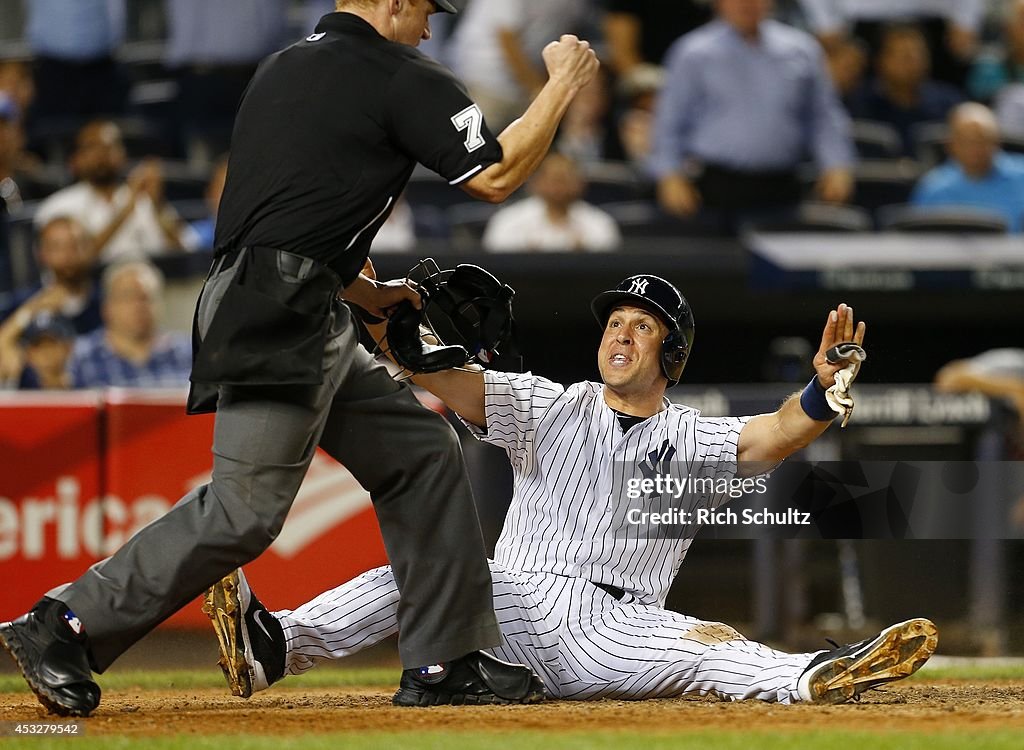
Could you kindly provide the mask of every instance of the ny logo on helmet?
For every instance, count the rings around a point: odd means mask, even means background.
[[[633,279],[629,291],[627,292],[632,294],[645,295],[646,293],[646,289],[649,283],[649,279],[640,277]]]

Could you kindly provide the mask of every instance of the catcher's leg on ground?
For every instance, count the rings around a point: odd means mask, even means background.
[[[787,654],[747,639],[726,624],[701,620],[651,606],[621,603],[599,589],[597,595],[583,589],[568,616],[578,622],[562,639],[561,654],[564,670],[559,696],[568,699],[613,698],[636,699],[671,697],[686,694],[713,694],[734,700],[751,699],[788,703],[798,701],[797,681],[815,654]]]
[[[85,623],[97,671],[103,671],[127,648],[222,577],[264,552],[279,532],[315,450],[333,392],[334,375],[338,367],[338,345],[333,344],[325,358],[325,384],[319,386],[278,388],[225,388],[215,421],[213,481],[189,493],[162,517],[144,528],[109,558],[98,563],[58,595]]]
[[[397,617],[399,594],[390,566],[384,566],[364,573],[292,610],[274,612],[284,631],[287,650],[285,674],[301,674],[322,661],[341,659],[373,645],[398,631]],[[502,660],[530,665],[550,690],[557,675],[557,639],[544,634],[553,629],[549,624],[547,611],[526,575],[507,572],[491,561],[494,584],[494,605],[502,632],[502,643],[490,652]]]
[[[398,612],[401,657],[406,669],[445,661],[500,644],[500,632],[493,612],[491,583],[482,535],[457,436],[443,417],[423,407],[408,387],[397,383],[360,346],[351,349],[352,365],[338,391],[319,445],[348,468],[371,496],[401,596]]]

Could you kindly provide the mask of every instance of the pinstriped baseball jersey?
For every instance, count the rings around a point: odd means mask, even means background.
[[[800,700],[798,680],[816,653],[788,654],[751,641],[728,626],[663,609],[665,596],[688,548],[689,539],[637,533],[628,526],[627,511],[645,501],[631,501],[619,490],[626,471],[615,473],[615,466],[663,466],[669,459],[686,468],[711,463],[720,474],[734,475],[738,438],[747,418],[702,418],[696,410],[667,403],[661,412],[623,431],[615,412],[605,404],[602,384],[583,382],[565,388],[540,377],[486,371],[484,378],[486,430],[467,425],[481,439],[505,448],[514,469],[514,495],[491,569],[495,610],[502,632],[502,644],[490,650],[497,658],[530,665],[554,697],[573,700],[608,698],[644,699],[708,693],[732,700],[753,698],[784,703]],[[389,567],[367,572],[297,608],[274,613],[286,634],[286,673],[299,675],[321,661],[344,658],[397,632],[398,587]],[[696,497],[701,504],[718,505],[726,496],[711,494]],[[596,583],[623,589],[620,596]]]
[[[697,410],[669,403],[657,414],[623,432],[613,410],[604,402],[602,383],[582,382],[565,387],[531,374],[485,372],[485,430],[466,424],[476,437],[506,450],[514,471],[514,494],[494,558],[506,568],[576,577],[630,591],[641,603],[663,606],[674,577],[688,549],[690,540],[645,534],[627,519],[631,508],[642,507],[642,500],[627,500],[622,473],[615,470],[616,464],[630,466],[670,459],[680,466],[714,466],[717,475],[734,475],[739,434],[749,418],[704,418]],[[723,495],[707,495],[696,498],[701,505],[718,505],[725,499]]]

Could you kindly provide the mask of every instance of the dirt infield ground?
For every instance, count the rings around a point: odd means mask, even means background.
[[[236,734],[269,736],[372,732],[488,731],[513,732],[528,730],[559,733],[585,730],[647,733],[719,730],[769,732],[899,731],[937,735],[952,732],[1024,731],[1024,680],[1000,680],[983,682],[919,680],[868,693],[859,704],[836,706],[777,706],[757,702],[727,703],[701,698],[638,702],[604,701],[583,703],[555,702],[538,706],[399,709],[390,706],[391,689],[378,686],[304,689],[301,684],[282,686],[246,701],[228,696],[219,688],[144,689],[132,688],[107,690],[101,708],[87,722],[88,736],[116,735],[142,737],[193,736]],[[38,721],[47,717],[28,691],[0,694],[0,721]]]

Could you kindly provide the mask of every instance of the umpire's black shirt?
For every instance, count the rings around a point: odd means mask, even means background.
[[[217,219],[216,246],[220,252],[246,246],[264,246],[308,256],[332,267],[346,285],[357,276],[368,254],[371,241],[391,211],[418,161],[456,186],[502,158],[501,148],[463,87],[449,71],[411,47],[386,40],[372,26],[354,14],[334,13],[324,16],[312,36],[264,59],[242,99],[233,132],[227,180]]]

